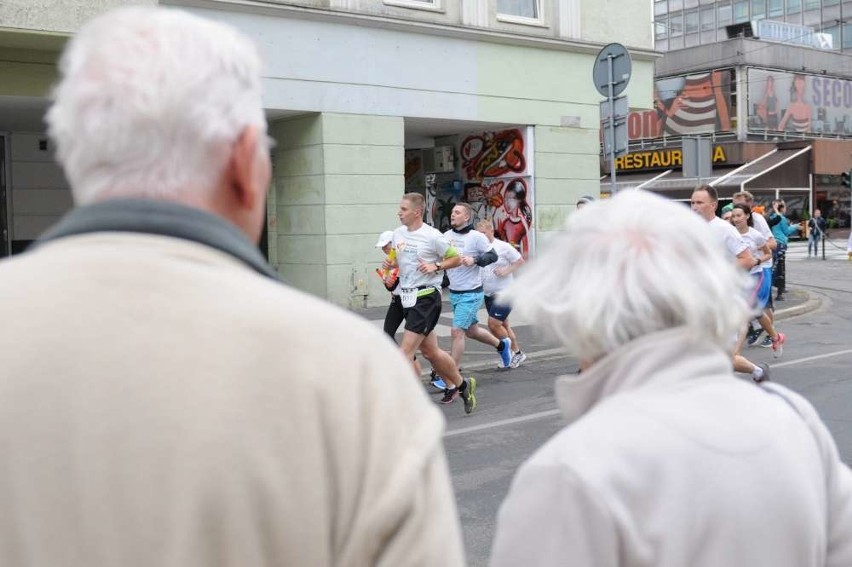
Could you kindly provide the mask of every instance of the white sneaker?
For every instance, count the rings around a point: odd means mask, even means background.
[[[510,368],[517,368],[520,364],[526,360],[527,356],[523,351],[517,351],[513,356],[510,364]]]

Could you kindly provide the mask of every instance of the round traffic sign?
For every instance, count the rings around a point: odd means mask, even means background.
[[[631,76],[632,64],[630,56],[626,48],[618,43],[612,43],[601,49],[596,58],[593,70],[593,81],[598,92],[603,96],[608,97],[610,80],[612,80],[613,84],[612,96],[618,96],[626,87]],[[610,58],[612,62],[612,78],[610,79],[609,64]]]

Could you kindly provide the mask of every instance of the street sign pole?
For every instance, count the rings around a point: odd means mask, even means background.
[[[611,196],[615,196],[617,190],[616,177],[616,166],[615,162],[616,156],[615,144],[616,146],[615,126],[616,116],[614,104],[614,83],[613,56],[610,52],[607,56],[608,64],[608,100],[612,114],[609,123],[612,145],[610,157]]]
[[[615,43],[603,47],[596,57],[592,75],[596,90],[607,100],[601,102],[601,130],[604,134],[603,149],[604,159],[610,160],[610,173],[611,195],[615,195],[617,189],[615,159],[629,150],[626,122],[629,109],[626,96],[619,97],[626,87],[630,79],[632,64],[629,53],[623,45]]]

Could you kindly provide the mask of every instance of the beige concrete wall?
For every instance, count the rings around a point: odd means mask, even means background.
[[[11,196],[12,221],[11,232],[11,240],[16,241],[34,240],[72,207],[72,199],[68,184],[60,167],[54,160],[53,148],[49,144],[46,149],[41,149],[41,144],[47,140],[46,135],[39,133],[11,133],[9,137],[10,150]]]
[[[78,30],[82,23],[95,16],[115,7],[130,5],[158,5],[158,0],[4,0],[0,5],[0,26],[8,28],[15,28],[55,32],[72,33]]]
[[[269,131],[280,142],[275,154],[274,195],[270,200],[274,209],[270,216],[270,238],[276,238],[275,246],[270,246],[271,262],[287,280],[297,287],[347,307],[359,307],[382,304],[387,301],[387,293],[374,273],[383,256],[373,247],[379,232],[397,227],[396,210],[404,188],[404,127],[402,118],[325,113],[309,115],[273,123]]]

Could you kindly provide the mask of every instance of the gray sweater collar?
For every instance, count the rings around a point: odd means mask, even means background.
[[[279,276],[267,263],[259,251],[240,230],[222,218],[198,209],[172,202],[149,200],[111,200],[75,208],[67,214],[53,227],[40,236],[34,247],[46,242],[70,236],[99,232],[135,232],[180,238],[209,246],[233,256],[257,272],[273,279],[280,280]]]

